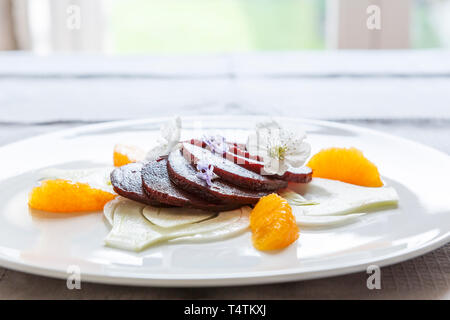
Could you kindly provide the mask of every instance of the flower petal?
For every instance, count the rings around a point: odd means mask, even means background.
[[[283,129],[275,120],[271,120],[256,124],[256,132],[249,135],[247,142],[247,149],[251,154],[261,156],[264,160],[264,170],[266,174],[275,174],[282,175],[288,170],[290,166],[295,167],[299,167],[303,165],[310,155],[310,145],[305,140],[306,136],[305,132],[297,129]]]
[[[159,157],[167,154],[168,146],[168,144],[166,143],[162,143],[149,150],[146,155],[146,160],[150,160],[149,161],[158,159]]]
[[[286,162],[291,166],[297,168],[303,166],[308,158],[309,158],[311,150],[311,148],[310,144],[306,142],[302,142],[300,146],[301,147],[296,148],[295,151],[289,152],[287,157],[286,158]]]
[[[182,125],[180,117],[176,117],[161,125],[160,132],[161,137],[158,141],[158,145],[147,152],[146,156],[146,160],[155,160],[162,156],[167,155],[171,151],[176,148],[180,140],[181,134],[181,127]]]

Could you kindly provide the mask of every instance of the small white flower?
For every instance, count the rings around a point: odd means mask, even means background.
[[[247,142],[247,148],[250,154],[258,155],[264,159],[264,169],[265,173],[282,175],[291,167],[301,167],[310,155],[310,145],[305,141],[306,135],[302,130],[295,130],[283,129],[275,120],[256,124],[256,132],[250,135]]]
[[[178,144],[180,140],[182,123],[180,117],[175,117],[177,118],[172,119],[165,123],[161,126],[160,131],[161,138],[158,139],[158,145],[150,150],[146,155],[146,160],[154,160],[161,156],[169,154]]]

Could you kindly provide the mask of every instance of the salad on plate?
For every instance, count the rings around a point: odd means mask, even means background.
[[[103,242],[107,246],[122,250],[141,251],[151,246],[185,242],[192,243],[202,243],[222,240],[251,231],[253,245],[256,250],[271,251],[280,250],[294,244],[301,235],[301,230],[311,228],[330,228],[359,221],[371,212],[398,205],[398,195],[394,188],[385,184],[376,166],[358,149],[335,146],[324,149],[311,156],[311,147],[303,130],[285,128],[274,120],[258,123],[245,141],[231,141],[228,137],[215,134],[181,140],[182,122],[178,116],[161,126],[161,136],[156,146],[147,151],[131,144],[117,144],[113,151],[113,165],[107,167],[69,170],[65,169],[45,169],[40,172],[41,179],[29,194],[28,204],[31,209],[67,215],[76,212],[102,212],[111,229]]]

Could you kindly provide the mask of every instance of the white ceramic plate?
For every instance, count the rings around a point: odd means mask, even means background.
[[[450,157],[428,147],[403,139],[361,128],[327,122],[287,119],[278,119],[287,126],[300,126],[307,130],[313,153],[324,147],[335,146],[345,147],[354,146],[363,150],[367,157],[377,164],[384,180],[397,189],[400,199],[400,208],[371,213],[356,223],[331,229],[303,230],[297,243],[278,253],[264,253],[253,249],[250,232],[232,239],[204,244],[165,244],[137,253],[104,247],[102,241],[109,229],[100,213],[56,219],[31,217],[27,205],[27,193],[37,180],[37,170],[48,167],[76,168],[111,165],[113,145],[122,142],[148,147],[154,145],[161,123],[167,119],[147,120],[117,122],[88,126],[36,137],[0,148],[1,167],[0,178],[0,264],[5,267],[52,277],[67,278],[67,267],[75,265],[80,268],[82,281],[135,285],[174,286],[203,286],[256,284],[316,278],[365,270],[371,264],[382,266],[402,261],[420,255],[437,248],[450,240],[450,205],[448,187],[450,172]],[[243,142],[247,135],[247,128],[251,128],[258,119],[254,117],[203,117],[183,119],[183,137],[201,134],[201,128]]]

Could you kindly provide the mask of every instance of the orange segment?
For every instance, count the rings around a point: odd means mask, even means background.
[[[321,151],[314,155],[307,164],[313,171],[313,177],[318,177],[341,181],[357,185],[369,187],[380,187],[383,185],[377,167],[365,157],[361,151],[355,148],[329,148]]]
[[[145,152],[141,149],[139,147],[128,145],[120,144],[116,144],[114,148],[113,158],[114,164],[117,167],[136,162],[143,160],[145,157]]]
[[[44,180],[40,186],[33,188],[30,194],[28,203],[29,207],[34,209],[52,212],[58,212],[62,213],[73,212],[77,212],[98,211],[102,210],[105,204],[116,197],[116,195],[99,189],[95,189],[84,183],[75,183],[68,180],[57,179],[55,180]]]
[[[299,236],[299,230],[291,208],[287,201],[283,198],[276,194],[271,194],[261,198],[252,211],[250,217],[250,225],[252,232],[252,239],[254,247],[259,250],[275,250],[285,248],[297,240]]]

